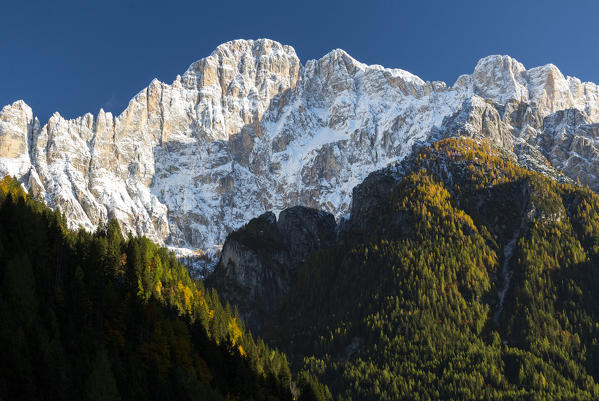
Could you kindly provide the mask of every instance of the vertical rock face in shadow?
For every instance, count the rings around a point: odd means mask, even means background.
[[[137,94],[118,117],[103,111],[68,120],[55,113],[44,126],[40,125],[30,108],[20,100],[0,111],[0,174],[13,174],[32,192],[66,214],[71,225],[92,229],[112,216],[118,219],[126,233],[143,234],[158,242],[177,247],[200,248],[222,243],[228,233],[267,210],[279,211],[298,204],[326,210],[338,218],[350,211],[352,191],[369,173],[399,161],[409,154],[413,145],[446,136],[461,135],[489,138],[529,167],[552,174],[558,169],[598,190],[596,128],[599,118],[599,86],[562,75],[553,64],[529,69],[508,56],[490,56],[480,60],[471,75],[462,75],[452,87],[442,82],[427,82],[406,71],[363,64],[339,48],[302,66],[293,48],[267,39],[232,41],[219,46],[211,55],[196,62],[170,84],[155,80]],[[581,118],[567,117],[578,112]]]
[[[272,212],[265,213],[229,235],[223,247],[220,260],[208,282],[212,286],[216,287],[222,298],[238,308],[240,316],[253,331],[259,331],[271,312],[275,310],[289,290],[300,266],[308,256],[319,249],[333,245],[336,239],[334,215],[326,212],[300,206],[296,206],[282,211],[278,221]]]

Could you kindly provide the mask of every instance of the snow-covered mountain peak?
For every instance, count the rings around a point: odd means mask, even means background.
[[[182,81],[192,90],[202,86],[210,86],[217,83],[224,87],[236,78],[248,78],[268,80],[275,79],[278,75],[282,78],[297,78],[297,72],[300,66],[300,62],[293,48],[268,39],[244,40],[240,39],[221,44],[207,57],[192,63],[182,77]],[[257,82],[261,84],[265,82]]]
[[[334,67],[336,66],[344,69],[350,73],[354,73],[358,70],[363,71],[368,67],[367,65],[358,61],[351,56],[345,51],[341,49],[333,49],[315,62],[319,64],[323,67]]]
[[[510,100],[527,101],[529,96],[526,80],[524,75],[526,70],[523,65],[516,60],[506,55],[492,55],[479,60],[471,77],[472,81],[473,89],[477,94],[483,97],[492,99],[498,103],[503,104]]]
[[[545,157],[555,166],[599,188],[599,165],[594,137],[599,116],[599,91],[597,85],[564,76],[552,65],[528,69],[510,56],[490,56],[480,60],[471,75],[462,75],[451,88],[439,81],[428,82],[406,71],[361,63],[339,48],[316,60],[308,60],[303,67],[293,48],[268,39],[231,41],[218,46],[209,56],[195,62],[170,84],[154,80],[130,100],[126,109],[117,117],[103,110],[68,121],[56,113],[42,128],[25,102],[18,101],[0,110],[0,173],[16,175],[29,190],[65,212],[71,225],[90,229],[115,216],[126,232],[140,234],[175,247],[205,248],[222,242],[229,231],[267,210],[277,211],[298,204],[324,209],[339,217],[350,209],[352,189],[372,171],[398,161],[409,154],[414,144],[449,135],[485,136],[517,155],[528,166],[549,171]],[[563,110],[577,108],[585,119]]]
[[[491,71],[498,76],[507,76],[504,74],[508,74],[512,76],[518,76],[527,70],[522,63],[508,55],[504,55],[494,54],[496,55],[491,55],[481,58],[477,63],[474,69],[474,74],[483,73]]]
[[[32,111],[31,107],[26,104],[24,100],[18,100],[12,103],[13,104],[5,105],[2,109],[2,113],[7,112],[9,112],[9,110],[16,110],[25,111],[28,115],[32,115]]]
[[[265,57],[269,57],[273,55],[293,57],[297,59],[297,56],[294,48],[288,45],[284,45],[279,42],[266,38],[255,39],[257,40],[237,39],[221,44],[211,53],[210,57],[226,55],[235,57],[239,54],[252,54],[255,58]]]

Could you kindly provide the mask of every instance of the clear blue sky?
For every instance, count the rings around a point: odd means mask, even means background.
[[[218,44],[237,38],[269,38],[294,46],[301,61],[320,57],[333,48],[342,48],[361,62],[405,69],[427,80],[442,80],[452,84],[460,74],[472,71],[478,59],[490,54],[509,54],[522,62],[527,68],[552,62],[566,75],[576,76],[585,81],[599,82],[599,0],[500,1],[471,0],[417,1],[388,0],[340,1],[284,0],[146,1],[128,0],[112,1],[20,0],[3,2],[0,20],[0,106],[23,98],[44,123],[55,110],[69,118],[101,109],[119,114],[132,97],[155,77],[169,83],[194,61],[208,55]]]

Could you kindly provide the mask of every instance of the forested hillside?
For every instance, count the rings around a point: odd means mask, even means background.
[[[417,150],[399,166],[383,172],[379,181],[366,179],[353,202],[369,204],[342,226],[337,244],[316,251],[301,264],[281,307],[270,316],[262,332],[270,344],[288,353],[291,370],[284,355],[249,334],[233,309],[221,303],[215,291],[192,279],[171,253],[144,238],[124,238],[116,221],[92,233],[67,231],[63,216],[26,195],[16,181],[6,177],[0,183],[0,399],[131,400],[136,399],[247,400],[447,400],[599,400],[599,305],[594,299],[599,290],[599,197],[589,189],[561,183],[519,167],[505,154],[483,142],[453,138]],[[262,242],[245,247],[265,247]]]
[[[291,376],[285,356],[250,335],[228,305],[223,307],[215,291],[207,291],[201,282],[193,281],[171,253],[144,238],[123,238],[115,221],[93,233],[67,231],[64,217],[26,195],[16,181],[7,177],[0,184],[0,400],[221,400],[291,400]],[[305,397],[319,384],[303,375],[293,390],[305,389]]]
[[[562,184],[513,164],[507,156],[486,144],[464,139],[448,139],[420,149],[397,169],[401,172],[388,196],[376,202],[373,214],[349,219],[362,218],[361,224],[347,230],[337,246],[316,252],[299,270],[298,278],[282,306],[266,326],[265,336],[290,355],[293,370],[305,368],[324,382],[343,400],[599,400],[599,304],[595,301],[599,290],[599,197],[587,188]]]

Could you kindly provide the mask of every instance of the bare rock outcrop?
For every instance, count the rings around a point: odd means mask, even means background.
[[[272,212],[265,213],[229,235],[223,247],[219,262],[208,281],[209,285],[216,287],[220,295],[238,309],[240,316],[252,330],[259,331],[269,314],[275,310],[291,287],[300,266],[308,256],[319,249],[333,245],[336,240],[336,227],[333,214],[301,206],[297,206],[285,210],[280,213],[278,221]]]

